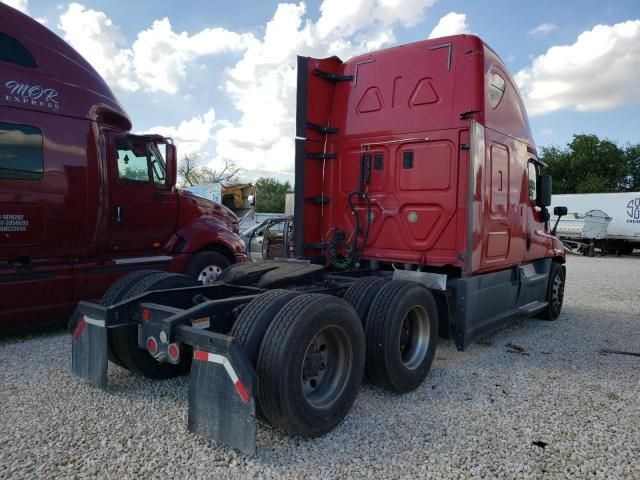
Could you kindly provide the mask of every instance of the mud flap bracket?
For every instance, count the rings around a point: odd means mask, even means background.
[[[98,387],[105,388],[107,384],[108,352],[107,331],[104,318],[101,318],[97,315],[88,315],[81,310],[82,314],[72,334],[72,373],[77,376],[83,378]]]

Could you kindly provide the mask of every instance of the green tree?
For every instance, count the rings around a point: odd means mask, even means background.
[[[120,177],[130,180],[147,181],[149,180],[149,174],[147,168],[136,168],[132,166],[126,166]]]
[[[564,149],[554,146],[541,148],[542,158],[549,166],[548,171],[553,177],[553,185],[554,193],[587,193],[624,191],[628,182],[629,172],[628,156],[624,150],[614,143],[608,140],[601,140],[595,135],[583,135],[574,135],[573,139]]]
[[[542,155],[541,159],[548,164],[548,169],[544,172],[552,175],[553,183],[553,193],[575,193],[575,185],[573,173],[573,165],[571,157],[567,150],[554,146],[550,147],[541,147],[541,151]]]
[[[213,170],[203,163],[199,155],[195,154],[185,154],[183,158],[178,165],[178,177],[180,185],[187,186],[206,185],[216,183],[230,183],[237,182],[242,169],[236,165],[236,163],[230,160],[223,160],[224,164],[219,170]]]
[[[282,182],[273,178],[259,178],[256,182],[256,212],[280,213],[284,212],[285,202],[285,195],[291,191],[291,187],[288,181]]]
[[[625,184],[625,191],[640,191],[640,144],[636,144],[634,145],[628,145],[625,149],[624,153],[628,169]]]

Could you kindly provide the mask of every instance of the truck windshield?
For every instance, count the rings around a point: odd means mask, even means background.
[[[164,185],[166,181],[166,165],[161,151],[155,143],[140,137],[130,136],[125,139],[118,139],[116,142],[118,171],[119,178],[126,180],[147,182],[152,181],[156,184]]]

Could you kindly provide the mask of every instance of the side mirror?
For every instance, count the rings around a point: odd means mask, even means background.
[[[556,235],[557,228],[561,217],[567,215],[568,211],[567,207],[563,207],[557,206],[558,207],[554,207],[554,211],[553,212],[554,214],[557,218],[554,226],[551,232],[552,235]]]
[[[551,205],[552,188],[551,175],[540,175],[538,179],[538,192],[536,201],[536,205],[540,207],[546,207]]]
[[[554,215],[559,217],[567,215],[568,211],[567,207],[555,207],[553,211],[553,213]]]
[[[166,143],[166,162],[167,174],[166,185],[170,187],[175,187],[177,180],[177,150],[174,144]]]

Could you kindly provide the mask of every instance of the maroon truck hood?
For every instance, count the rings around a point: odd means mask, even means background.
[[[178,199],[180,206],[180,217],[179,222],[181,225],[187,222],[192,216],[210,216],[215,217],[227,224],[231,231],[238,233],[239,223],[237,217],[230,209],[218,203],[194,194],[194,193],[181,189],[177,189]]]

